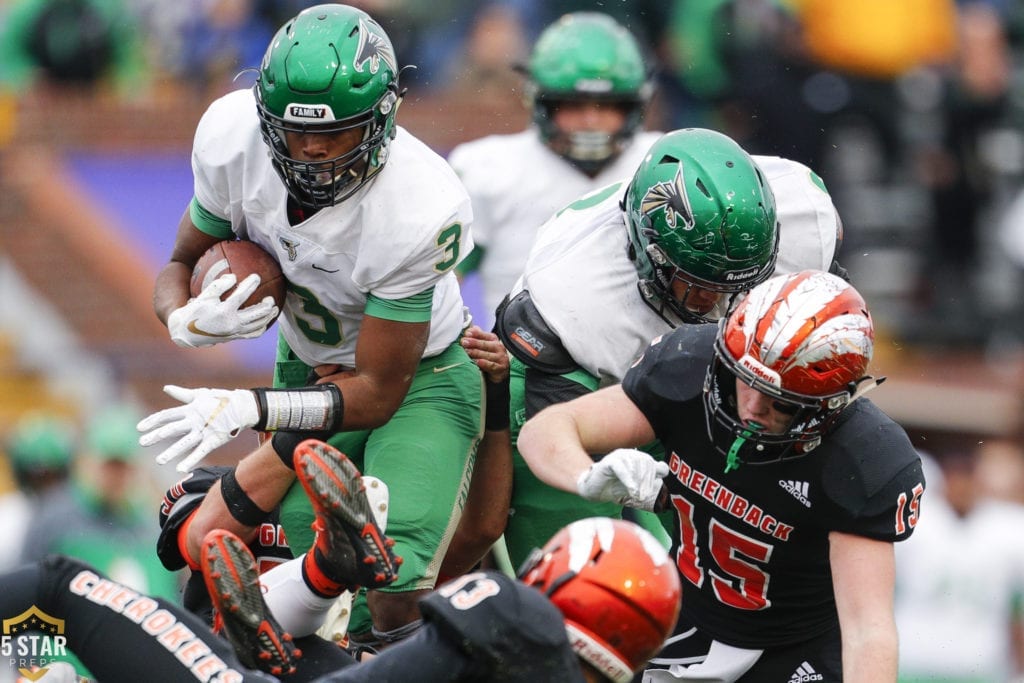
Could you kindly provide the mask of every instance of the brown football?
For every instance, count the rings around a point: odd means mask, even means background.
[[[244,306],[254,305],[268,295],[273,297],[279,309],[283,308],[286,290],[286,280],[278,263],[268,252],[253,242],[244,240],[226,240],[214,244],[198,261],[193,270],[190,283],[191,296],[196,296],[207,286],[219,277],[227,273],[235,274],[239,283],[252,273],[259,273],[261,280],[260,285],[244,304]],[[222,299],[228,297],[233,289],[222,295]]]

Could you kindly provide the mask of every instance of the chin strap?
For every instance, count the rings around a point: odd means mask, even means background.
[[[746,426],[743,431],[734,441],[727,454],[727,459],[724,473],[727,473],[738,468],[741,461],[738,456],[739,450],[748,439],[757,431],[763,429],[763,425],[753,421],[748,421]]]

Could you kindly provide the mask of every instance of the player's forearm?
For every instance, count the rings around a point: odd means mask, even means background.
[[[187,266],[181,263],[172,261],[165,265],[158,275],[154,285],[153,302],[154,310],[160,321],[166,325],[168,316],[172,312],[186,303],[189,298],[189,280],[191,274]]]
[[[576,483],[580,475],[591,466],[592,460],[581,444],[577,427],[574,418],[559,406],[551,406],[526,422],[521,431],[517,443],[520,453],[534,474],[543,482],[553,487],[572,493],[577,493]]]
[[[842,639],[842,653],[845,683],[895,683],[897,679],[898,645],[897,633],[894,625],[880,625],[867,631],[857,630],[850,634],[844,631]]]

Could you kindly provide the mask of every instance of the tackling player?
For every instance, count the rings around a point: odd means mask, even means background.
[[[672,553],[685,587],[676,634],[655,662],[668,669],[647,671],[644,681],[770,681],[805,680],[874,683],[896,680],[897,634],[893,617],[894,543],[910,537],[918,518],[925,484],[920,459],[903,430],[863,396],[879,382],[866,374],[873,349],[873,326],[864,300],[846,281],[822,271],[807,271],[772,278],[751,290],[735,311],[718,325],[683,326],[654,340],[620,384],[544,410],[522,428],[519,451],[544,482],[585,498],[645,509],[664,508],[673,511],[677,526]],[[668,455],[660,462],[636,448],[658,438]],[[608,454],[595,463],[591,454]]]

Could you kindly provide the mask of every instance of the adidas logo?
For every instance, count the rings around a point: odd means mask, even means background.
[[[824,677],[815,671],[813,667],[805,660],[790,677],[789,683],[808,683],[814,681],[823,681]],[[801,483],[799,482],[788,482],[791,483]],[[806,488],[806,482],[803,482],[803,483]]]
[[[807,508],[811,508],[811,503],[808,497],[809,484],[805,481],[785,480],[779,480],[778,485],[791,494]]]

